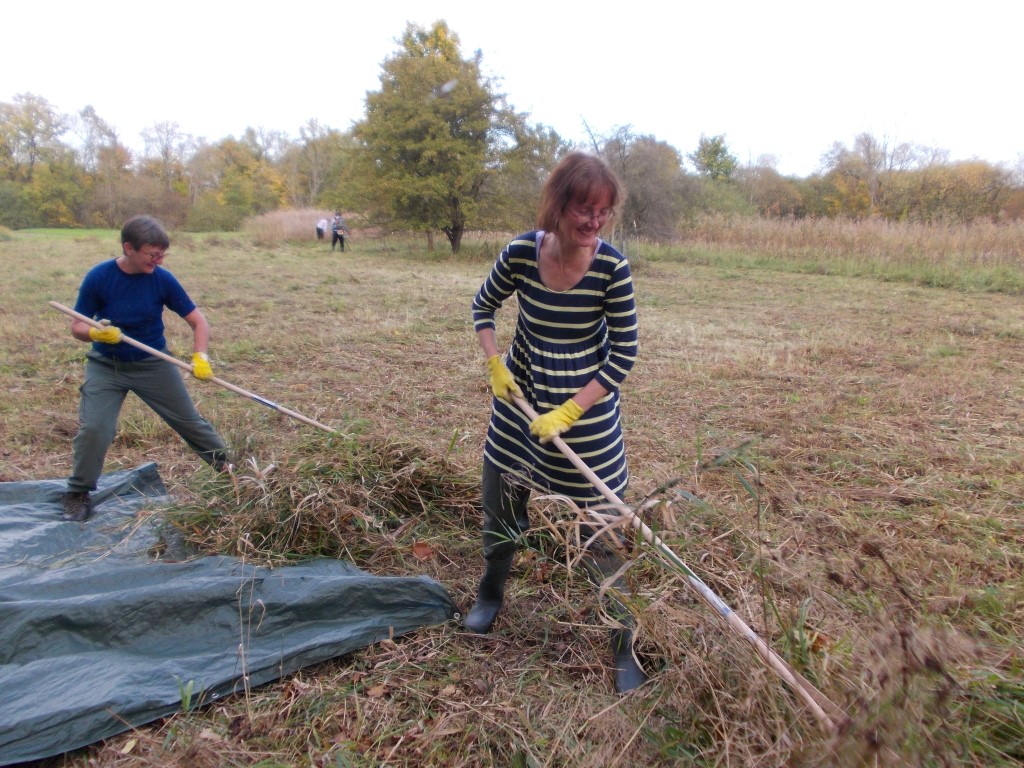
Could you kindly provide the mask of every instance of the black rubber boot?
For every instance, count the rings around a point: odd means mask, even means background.
[[[628,629],[613,629],[610,634],[611,646],[615,675],[615,688],[618,693],[626,693],[639,687],[649,679],[634,657],[632,646],[632,631]]]
[[[62,519],[65,521],[76,522],[84,522],[88,517],[92,510],[90,495],[87,491],[77,492],[70,491],[64,494]]]
[[[216,472],[220,473],[229,472],[233,472],[234,466],[228,454],[225,450],[215,450],[207,452],[198,452],[199,457],[204,461]]]
[[[505,584],[511,568],[513,557],[509,556],[505,558],[487,560],[485,570],[479,585],[476,603],[466,616],[463,622],[465,629],[478,634],[486,634],[491,628],[503,604]]]
[[[225,452],[218,451],[211,458],[210,465],[216,472],[232,474],[234,471],[234,466]]]

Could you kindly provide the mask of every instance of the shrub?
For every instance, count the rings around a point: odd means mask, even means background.
[[[200,196],[196,203],[189,211],[183,226],[184,230],[194,232],[229,232],[241,230],[245,216],[245,212],[237,207],[225,204],[212,194]]]

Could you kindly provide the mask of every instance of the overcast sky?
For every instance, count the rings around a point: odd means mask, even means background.
[[[88,104],[132,147],[141,148],[140,131],[159,122],[176,121],[182,132],[216,141],[254,127],[283,131],[293,138],[310,118],[344,131],[363,116],[366,91],[378,90],[382,61],[393,54],[408,21],[425,27],[442,18],[459,37],[465,57],[480,49],[485,73],[497,77],[511,105],[570,140],[586,139],[585,125],[599,136],[623,125],[672,145],[684,156],[695,149],[701,135],[725,134],[727,145],[742,163],[773,154],[782,173],[806,176],[817,169],[821,155],[837,141],[850,145],[858,133],[949,150],[952,160],[977,158],[1014,167],[1024,156],[1024,105],[1021,98],[1023,4],[1014,0],[862,0],[846,3],[811,0],[684,2],[661,0],[487,3],[476,0],[407,0],[254,2],[178,0],[162,3],[51,0],[40,7],[30,2],[7,3],[0,15],[0,102],[27,91],[48,100],[58,111],[74,114]]]

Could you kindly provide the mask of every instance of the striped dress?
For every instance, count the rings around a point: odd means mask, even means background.
[[[619,388],[636,360],[638,346],[637,321],[631,274],[627,259],[608,244],[599,240],[596,256],[585,276],[575,287],[565,291],[552,291],[542,284],[537,261],[544,232],[534,231],[517,237],[503,250],[474,300],[472,308],[475,329],[494,328],[495,312],[515,292],[520,306],[514,338],[505,361],[528,401],[540,415],[560,405],[596,376],[609,393],[596,403],[561,437],[616,494],[623,494],[629,479],[620,421]],[[544,487],[584,504],[602,500],[601,495],[552,443],[543,446],[529,431],[530,419],[512,404],[494,397],[484,456],[502,472],[522,472]]]

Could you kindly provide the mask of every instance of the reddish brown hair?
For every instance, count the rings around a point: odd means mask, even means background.
[[[537,227],[546,231],[555,231],[558,220],[567,205],[573,202],[584,202],[601,193],[608,192],[611,198],[611,206],[614,210],[624,199],[624,192],[621,182],[605,161],[598,157],[580,152],[571,152],[563,158],[552,172],[543,189],[537,217]]]

